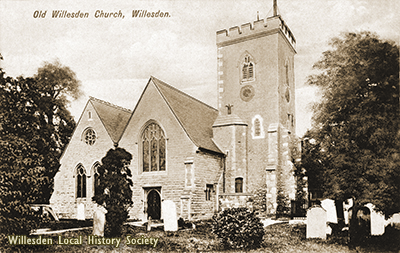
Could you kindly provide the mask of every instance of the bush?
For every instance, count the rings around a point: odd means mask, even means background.
[[[91,199],[100,205],[104,205],[107,210],[105,229],[105,237],[113,237],[120,236],[122,232],[122,225],[128,218],[128,209],[133,205],[132,196],[132,189],[133,183],[131,179],[132,175],[129,167],[132,157],[132,155],[124,149],[116,147],[118,148],[109,150],[104,158],[102,158],[102,165],[98,168],[99,176],[99,183],[96,187],[95,196]]]
[[[250,212],[247,208],[239,207],[241,208],[233,208],[227,209],[213,216],[213,232],[221,241],[225,248],[243,249],[248,248],[257,248],[261,245],[264,234],[265,234],[263,226],[259,219],[254,212]]]

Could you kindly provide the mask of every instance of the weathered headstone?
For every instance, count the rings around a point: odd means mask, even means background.
[[[367,203],[369,204],[364,205],[370,209],[370,213],[371,231],[371,235],[380,235],[384,234],[385,230],[385,219],[384,215],[374,210],[375,206],[371,203]]]
[[[327,222],[336,223],[338,223],[337,219],[337,215],[336,210],[335,201],[331,199],[326,199],[321,201],[321,207],[325,209],[327,213]]]
[[[176,231],[178,230],[177,213],[176,206],[174,202],[170,200],[166,200],[162,202],[162,215],[164,222],[164,230],[167,231]]]
[[[84,203],[78,203],[77,206],[77,220],[85,220],[85,207]]]
[[[306,234],[306,238],[317,238],[326,239],[326,228],[327,212],[323,208],[318,206],[315,206],[310,208],[307,212],[307,223]]]
[[[389,225],[390,223],[391,226],[396,228],[400,230],[400,213],[396,213],[388,220],[386,221],[387,225]]]
[[[93,235],[104,237],[105,216],[105,215],[107,212],[107,211],[103,206],[99,205],[97,205],[93,216]]]

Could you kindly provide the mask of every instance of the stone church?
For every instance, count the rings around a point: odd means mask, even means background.
[[[293,174],[292,153],[296,127],[294,70],[295,38],[285,22],[277,13],[275,4],[273,16],[216,32],[218,77],[217,84],[218,110],[190,96],[155,77],[150,78],[133,111],[91,97],[85,107],[70,141],[61,158],[61,167],[55,178],[54,193],[49,201],[59,216],[67,218],[91,218],[95,204],[91,199],[94,194],[98,180],[97,168],[108,150],[117,146],[126,149],[133,157],[130,167],[133,175],[133,206],[130,210],[130,217],[144,221],[150,218],[161,219],[162,200],[171,200],[176,204],[178,216],[188,220],[208,218],[221,208],[221,200],[234,199],[243,196],[253,196],[260,188],[266,191],[263,205],[266,213],[272,215],[276,212],[278,194],[288,203],[295,198],[295,180]]]

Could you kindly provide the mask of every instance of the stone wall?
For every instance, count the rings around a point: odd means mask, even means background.
[[[59,171],[54,178],[54,191],[50,199],[50,203],[57,214],[63,218],[76,218],[77,213],[77,203],[85,203],[85,218],[92,218],[94,203],[92,200],[94,190],[93,183],[93,171],[94,165],[104,157],[109,149],[113,147],[113,143],[104,127],[91,103],[88,102],[77,125],[72,137],[60,160],[61,166]],[[86,198],[77,198],[76,193],[77,182],[76,169],[80,163],[85,169],[86,179]],[[93,145],[86,144],[82,133],[89,127],[95,131],[96,135],[96,139]]]

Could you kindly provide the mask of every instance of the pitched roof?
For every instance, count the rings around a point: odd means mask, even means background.
[[[219,115],[215,121],[213,125],[213,127],[223,126],[232,125],[247,125],[245,126],[249,125],[241,119],[238,115],[234,114],[229,114],[227,115]]]
[[[218,116],[218,110],[200,101],[177,89],[154,77],[149,78],[154,84],[182,126],[193,143],[200,148],[212,151],[219,153],[223,153],[217,146],[212,139],[213,133],[212,127],[214,122]]]
[[[132,111],[110,103],[93,97],[90,97],[89,101],[93,106],[99,117],[110,137],[114,143],[118,143],[122,135],[132,113]]]

